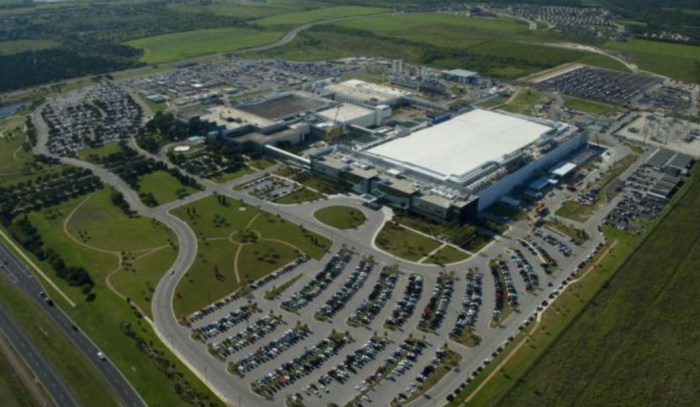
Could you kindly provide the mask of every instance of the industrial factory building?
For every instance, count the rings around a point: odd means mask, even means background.
[[[366,150],[352,150],[340,147],[311,158],[312,169],[318,174],[347,184],[358,193],[372,195],[389,205],[413,211],[432,218],[463,221],[496,202],[516,187],[541,174],[545,174],[565,157],[588,142],[586,133],[571,125],[518,115],[477,109],[444,122],[401,137],[389,138],[382,144],[372,146]]]
[[[387,105],[393,107],[405,103],[408,97],[413,96],[412,92],[409,92],[386,86],[354,79],[326,86],[324,90],[326,95],[337,101],[369,106]]]

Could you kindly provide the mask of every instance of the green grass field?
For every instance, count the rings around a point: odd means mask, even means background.
[[[327,20],[351,16],[357,16],[377,14],[382,13],[387,11],[387,9],[374,7],[352,6],[338,6],[290,13],[280,14],[251,22],[250,23],[268,27],[275,26],[297,26],[316,21]]]
[[[197,259],[178,286],[174,303],[175,311],[180,317],[184,317],[206,305],[239,289],[247,289],[247,283],[256,280],[285,265],[303,253],[316,259],[320,259],[331,245],[330,241],[281,218],[232,199],[211,196],[174,210],[173,214],[186,221],[201,240],[198,249]]]
[[[531,115],[533,112],[533,106],[548,99],[547,93],[529,89],[526,89],[519,93],[513,100],[501,107],[501,109],[511,112]]]
[[[194,188],[181,184],[177,179],[165,171],[161,170],[140,177],[138,181],[139,189],[139,193],[148,194],[152,194],[159,205],[161,205],[176,200],[195,192]]]
[[[458,249],[452,246],[446,245],[435,253],[425,260],[424,259],[424,263],[443,264],[445,265],[458,262],[463,261],[471,257],[468,253]]]
[[[246,175],[250,174],[255,172],[255,170],[249,167],[245,167],[233,172],[220,172],[215,175],[210,179],[216,182],[222,183],[234,180]]]
[[[109,143],[99,147],[82,150],[77,153],[77,158],[86,161],[97,163],[101,160],[108,156],[112,154],[117,153],[123,151],[119,143]]]
[[[286,205],[294,204],[298,204],[316,200],[321,199],[325,196],[321,194],[304,187],[303,187],[295,191],[276,200],[275,199],[275,203]]]
[[[697,404],[696,382],[697,366],[687,361],[700,359],[700,350],[696,345],[698,338],[697,321],[700,317],[700,308],[693,306],[700,292],[696,277],[700,261],[700,231],[693,222],[700,214],[700,185],[696,178],[685,195],[662,222],[621,267],[617,273],[580,316],[556,341],[543,357],[519,380],[512,379],[512,389],[495,405],[515,407],[533,405],[568,405],[609,406],[612,399],[618,405],[646,407],[662,405],[693,406]],[[561,307],[560,312],[570,314],[571,310]],[[610,273],[614,270],[601,270]]]
[[[666,75],[672,78],[689,82],[700,83],[700,47],[696,46],[670,43],[646,40],[638,40],[637,39],[624,42],[616,42],[610,41],[605,43],[603,47],[611,49],[625,52],[631,57],[631,61],[639,66],[639,68]]]
[[[588,100],[567,96],[563,96],[565,107],[586,113],[602,116],[613,116],[617,114],[619,110],[616,106],[601,102]]]
[[[314,217],[323,224],[340,229],[353,229],[358,227],[365,223],[366,218],[362,211],[348,206],[329,206],[318,210],[314,213]]]
[[[68,266],[81,266],[87,269],[95,283],[93,291],[97,298],[92,302],[86,302],[80,288],[71,286],[54,275],[49,264],[27,254],[55,283],[63,291],[78,305],[71,308],[52,288],[46,287],[49,293],[119,368],[149,405],[163,405],[187,407],[196,406],[193,399],[207,397],[215,405],[220,405],[214,397],[160,342],[150,327],[126,302],[106,285],[105,278],[119,266],[117,256],[85,247],[68,238],[63,231],[65,217],[85,198],[80,197],[44,211],[30,213],[29,218],[41,234],[46,247],[60,253]],[[126,252],[130,265],[127,273],[122,269],[113,275],[113,286],[149,313],[151,289],[172,264],[176,250],[165,248],[139,260],[131,259],[144,253]],[[111,232],[127,242],[132,239],[152,239],[147,237],[124,234],[119,226],[132,221],[121,215],[121,220],[113,220]],[[127,326],[144,342],[145,347],[139,347],[134,339],[126,335]],[[153,230],[142,224],[143,229],[128,225],[127,230]],[[93,405],[100,406],[103,401],[101,396]],[[96,215],[84,215],[88,219],[95,219]],[[76,372],[80,372],[81,368],[71,368]]]
[[[418,261],[440,246],[440,242],[437,241],[392,223],[386,223],[378,235],[375,242],[379,248],[386,251],[395,256],[414,262]]]
[[[3,135],[0,138],[0,181],[18,179],[25,175],[28,168],[34,160],[30,153],[23,148],[26,142],[26,139],[23,131],[18,131],[16,126],[21,125],[14,120],[4,120],[0,126],[0,133]]]
[[[38,403],[18,375],[4,354],[0,353],[0,404],[4,407],[39,407]],[[6,342],[4,338],[0,338],[0,341]],[[19,357],[15,357],[16,360],[20,361]]]
[[[126,44],[145,50],[141,61],[151,64],[178,60],[220,52],[226,52],[239,50],[269,43],[274,41],[280,37],[281,32],[256,30],[242,27],[230,27],[232,28],[211,29],[160,35],[130,41]]]
[[[43,356],[47,360],[76,396],[81,405],[88,407],[117,407],[118,403],[108,390],[107,385],[88,361],[83,358],[63,334],[33,301],[28,298],[4,277],[0,281],[0,295],[3,299],[3,304],[15,321],[21,325],[24,331]],[[26,407],[35,406],[33,399],[11,369],[4,357],[0,353],[0,404],[4,407]]]
[[[16,41],[8,41],[0,42],[0,55],[7,55],[27,51],[35,51],[53,48],[59,45],[57,42],[49,40],[18,40]]]

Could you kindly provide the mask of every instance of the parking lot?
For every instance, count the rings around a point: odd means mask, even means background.
[[[298,405],[324,407],[331,403],[341,406],[395,406],[422,397],[424,382],[441,378],[427,394],[440,394],[439,402],[445,399],[445,390],[453,391],[461,386],[488,363],[522,327],[521,323],[556,297],[573,271],[590,260],[594,238],[582,246],[572,245],[560,235],[543,228],[535,228],[522,220],[503,237],[469,260],[467,265],[446,267],[441,274],[436,266],[422,272],[420,267],[374,259],[361,249],[338,245],[321,261],[303,259],[278,270],[263,280],[248,283],[251,291],[243,295],[224,298],[190,316],[187,330],[192,348],[209,362],[209,368],[225,372],[228,385],[250,398],[247,402],[263,405]],[[443,365],[442,347],[446,344],[461,359],[457,364],[463,373],[459,375]],[[274,296],[265,297],[266,289],[286,287]],[[496,272],[491,274],[491,260],[495,260]]]
[[[47,102],[41,113],[49,129],[47,148],[53,153],[60,155],[68,155],[90,147],[99,147],[106,144],[135,136],[139,129],[143,113],[140,106],[133,100],[129,94],[120,87],[110,83],[104,83],[66,94]]]
[[[267,176],[243,185],[242,189],[251,195],[268,201],[273,201],[291,193],[299,187],[296,184],[284,178],[272,176]]]
[[[542,82],[548,88],[568,95],[610,103],[623,104],[629,103],[635,98],[651,87],[662,82],[657,78],[589,67],[583,67],[567,72]]]

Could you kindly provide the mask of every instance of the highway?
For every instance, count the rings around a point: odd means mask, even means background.
[[[121,374],[111,361],[103,361],[97,355],[99,349],[85,334],[78,330],[68,316],[57,306],[49,307],[38,294],[45,289],[41,285],[18,259],[10,249],[6,247],[4,241],[0,241],[0,261],[3,265],[2,278],[7,278],[13,283],[25,294],[37,304],[71,342],[74,346],[95,368],[103,377],[123,407],[142,407],[146,405],[131,385]],[[41,376],[35,371],[44,386],[55,399],[60,400],[59,407],[68,406],[79,406],[69,394],[62,383],[51,370],[47,370],[47,381],[42,380]],[[27,339],[21,335],[21,330],[17,330],[11,335],[7,335],[13,346],[18,349],[26,349],[35,353],[32,359],[38,363],[46,363]],[[6,325],[5,319],[0,318],[4,333],[7,327],[14,326],[14,322]],[[59,389],[63,386],[65,393],[61,396],[60,391],[54,395],[52,389]],[[65,405],[61,400],[66,400]]]
[[[20,356],[49,395],[56,406],[63,407],[77,407],[81,405],[76,401],[74,396],[68,387],[50,365],[43,357],[39,351],[26,335],[21,327],[13,320],[4,307],[0,303],[0,332],[12,345],[15,350]]]

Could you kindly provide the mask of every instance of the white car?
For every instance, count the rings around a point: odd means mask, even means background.
[[[104,361],[106,360],[106,357],[104,353],[100,351],[98,352],[97,353],[98,358]]]

